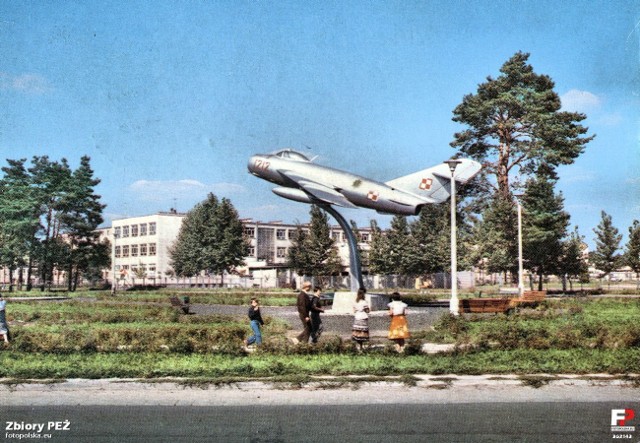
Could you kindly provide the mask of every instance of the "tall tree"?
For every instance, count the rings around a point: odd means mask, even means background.
[[[629,229],[629,237],[624,254],[624,263],[628,266],[636,273],[636,278],[640,277],[640,221],[634,220],[632,225]],[[640,286],[640,281],[638,283]]]
[[[380,228],[375,220],[371,220],[370,224],[372,237],[368,254],[369,267],[369,271],[374,274],[388,275],[395,272],[392,261],[390,259],[391,255],[390,253],[391,245],[387,236]]]
[[[505,277],[509,271],[512,275],[517,275],[517,260],[518,256],[517,233],[517,215],[512,200],[501,196],[497,194],[492,198],[482,214],[482,220],[475,226],[473,235],[476,240],[476,247],[470,250],[472,260],[479,266],[491,273],[502,273]]]
[[[63,158],[60,162],[52,161],[46,156],[32,158],[32,167],[28,169],[31,176],[31,185],[39,205],[40,227],[38,234],[39,243],[34,253],[38,264],[42,291],[53,281],[53,272],[56,267],[61,268],[67,256],[66,245],[58,239],[62,233],[60,217],[64,210],[65,197],[71,178],[71,170],[66,159]]]
[[[325,276],[341,274],[342,268],[342,263],[334,240],[331,236],[331,228],[327,213],[316,205],[312,205],[310,211],[310,220],[308,232],[298,225],[295,237],[288,253],[288,263],[298,274],[318,278]]]
[[[8,166],[2,168],[4,175],[0,182],[0,266],[4,266],[9,270],[10,290],[13,290],[13,271],[17,268],[28,265],[27,282],[30,282],[30,257],[36,243],[36,233],[39,227],[37,210],[38,206],[32,189],[30,185],[30,178],[25,166],[26,159],[16,160],[8,159]]]
[[[177,275],[192,276],[202,272],[224,276],[224,272],[231,272],[236,267],[244,264],[244,257],[249,253],[249,246],[243,234],[243,227],[236,210],[228,199],[223,198],[221,202],[214,194],[210,193],[204,201],[197,204],[185,217],[177,238],[169,251],[173,268]]]
[[[562,254],[559,261],[558,274],[562,280],[563,284],[563,291],[566,291],[566,280],[568,279],[570,285],[570,289],[573,290],[573,279],[576,278],[582,279],[588,276],[588,264],[584,254],[585,249],[584,238],[579,233],[577,226],[570,235],[562,244]]]
[[[61,212],[59,218],[69,252],[67,256],[67,283],[69,291],[75,290],[81,275],[89,270],[90,265],[109,265],[109,255],[108,244],[100,245],[97,228],[103,221],[102,212],[105,207],[100,201],[101,196],[96,194],[94,189],[101,181],[95,177],[88,156],[83,156],[79,166],[71,175],[66,183],[66,188],[61,198],[60,203]]]
[[[479,85],[477,93],[464,96],[462,103],[455,107],[453,120],[470,127],[456,134],[451,146],[459,149],[461,153],[482,162],[484,176],[494,176],[497,192],[507,200],[513,190],[508,178],[515,175],[525,176],[542,171],[554,179],[556,166],[571,164],[584,150],[585,146],[594,136],[583,136],[589,129],[578,124],[586,118],[585,114],[560,111],[561,105],[559,96],[553,89],[555,85],[550,76],[536,74],[528,63],[529,53],[518,52],[504,63],[497,78],[488,77],[486,82]]]
[[[523,222],[523,254],[526,259],[527,268],[538,276],[538,290],[542,290],[544,276],[558,273],[559,264],[563,253],[561,240],[566,236],[570,216],[564,210],[564,200],[562,195],[554,195],[554,184],[552,180],[542,175],[527,181],[525,192],[522,199],[524,213]]]
[[[489,269],[504,271],[514,270],[517,237],[514,233],[514,210],[508,206],[515,206],[512,195],[520,192],[527,179],[544,176],[551,180],[557,179],[556,168],[561,165],[571,164],[584,150],[587,144],[594,136],[585,136],[589,129],[579,124],[586,118],[585,114],[561,111],[560,98],[554,90],[554,83],[549,76],[535,73],[528,61],[529,53],[518,52],[503,64],[497,78],[488,77],[486,82],[480,84],[476,93],[464,96],[463,101],[453,111],[453,120],[468,127],[455,135],[451,146],[458,149],[461,154],[474,158],[483,164],[483,169],[479,178],[485,198],[481,201],[498,203],[495,207],[485,208],[480,226],[479,238],[486,248],[480,248],[479,258],[487,262]]]
[[[613,227],[612,217],[602,210],[601,215],[601,220],[597,227],[593,230],[596,235],[595,241],[596,245],[596,249],[592,254],[592,260],[595,267],[602,272],[601,278],[607,276],[619,266],[621,257],[618,253],[619,247],[622,237],[617,228]]]
[[[295,234],[292,240],[291,245],[288,249],[287,262],[287,266],[294,270],[298,275],[307,276],[312,276],[314,271],[314,266],[310,257],[308,245],[308,232],[299,223],[296,228]]]
[[[425,206],[420,213],[419,218],[412,222],[410,226],[411,236],[411,243],[408,252],[408,260],[411,265],[409,269],[411,274],[416,275],[443,272],[450,268],[450,223],[449,202]]]
[[[388,257],[391,267],[392,274],[409,274],[413,264],[407,253],[411,248],[411,236],[408,222],[406,216],[399,215],[395,215],[391,221],[390,229],[386,233],[388,243],[389,243]]]

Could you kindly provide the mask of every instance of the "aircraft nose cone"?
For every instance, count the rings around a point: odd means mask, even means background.
[[[249,160],[247,166],[249,172],[251,173],[255,173],[255,166],[257,158],[257,156],[251,156]]]

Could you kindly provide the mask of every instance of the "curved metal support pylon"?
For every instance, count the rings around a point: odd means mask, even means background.
[[[339,213],[330,205],[320,205],[320,207],[332,215],[340,225],[346,236],[349,248],[350,276],[350,288],[351,292],[357,292],[359,288],[364,288],[360,257],[357,246],[357,241],[353,232],[353,231],[343,216]]]

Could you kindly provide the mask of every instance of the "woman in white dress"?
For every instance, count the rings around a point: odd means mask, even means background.
[[[366,290],[362,288],[358,290],[356,300],[353,306],[354,320],[352,328],[352,338],[359,346],[359,350],[363,350],[363,344],[369,340],[369,330],[368,321],[370,309],[365,299]]]

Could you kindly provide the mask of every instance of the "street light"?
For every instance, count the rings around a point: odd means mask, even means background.
[[[456,198],[454,173],[457,166],[461,161],[459,160],[451,159],[444,162],[448,165],[451,172],[451,242],[451,289],[450,312],[457,317],[459,314],[459,302],[457,294],[457,252],[456,229]]]
[[[112,222],[113,239],[112,252],[112,280],[111,295],[114,296],[116,295],[116,287],[117,283],[116,274],[116,240],[118,237],[115,227]]]
[[[523,259],[522,229],[522,206],[519,199],[520,195],[514,195],[516,200],[517,208],[518,234],[518,288],[519,296],[522,297],[524,293],[524,282]]]

